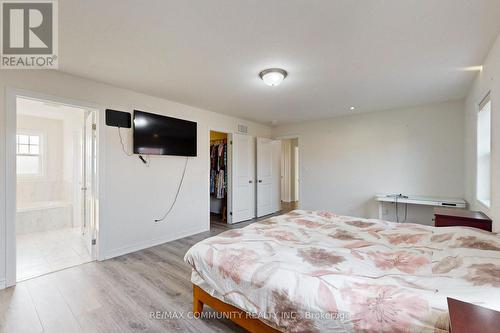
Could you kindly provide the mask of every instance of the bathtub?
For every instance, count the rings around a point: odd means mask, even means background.
[[[17,206],[16,223],[16,234],[24,234],[34,232],[40,232],[58,229],[69,228],[73,226],[73,206],[71,202],[57,201],[46,201],[42,202],[24,203]]]

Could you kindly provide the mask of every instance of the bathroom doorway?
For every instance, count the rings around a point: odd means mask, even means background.
[[[16,96],[16,103],[16,204],[15,228],[16,248],[16,281],[21,281],[38,276],[95,260],[95,233],[96,209],[93,198],[96,187],[96,111],[76,106],[45,100]]]

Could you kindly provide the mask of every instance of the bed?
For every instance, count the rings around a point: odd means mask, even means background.
[[[497,234],[466,227],[449,227],[439,228],[415,224],[404,224],[372,219],[365,219],[336,215],[329,212],[296,210],[287,214],[270,218],[243,228],[230,230],[197,243],[186,253],[185,260],[193,269],[194,310],[199,316],[204,303],[223,312],[240,325],[255,332],[449,332],[447,297],[451,297],[500,311],[500,238]]]

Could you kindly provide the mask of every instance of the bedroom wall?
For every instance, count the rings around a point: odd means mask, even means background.
[[[466,100],[465,122],[466,126],[465,157],[466,197],[471,204],[473,209],[480,210],[486,213],[489,217],[493,219],[493,231],[500,232],[500,146],[499,142],[500,138],[500,35],[493,46],[483,63],[483,70],[477,76],[471,88]],[[479,103],[488,92],[491,91],[490,95],[492,103],[491,117],[492,135],[491,185],[492,195],[490,208],[484,206],[476,200],[476,133],[477,115]]]
[[[29,90],[35,92],[97,104],[104,108],[109,108],[131,112],[136,109],[182,118],[198,122],[198,156],[189,160],[185,181],[177,203],[166,223],[154,223],[154,219],[162,215],[171,203],[179,182],[184,164],[184,157],[151,157],[151,166],[147,169],[137,157],[128,157],[122,152],[116,128],[107,127],[105,131],[105,152],[106,170],[102,177],[105,183],[105,213],[100,229],[103,246],[101,256],[107,258],[204,231],[209,228],[208,177],[209,172],[208,151],[209,128],[223,129],[236,132],[238,122],[247,125],[250,135],[270,137],[270,127],[158,98],[138,93],[55,71],[13,71],[2,71],[0,78],[0,187],[0,250],[0,285],[5,275],[5,136],[6,87]],[[123,131],[126,139],[130,140],[130,132]]]
[[[276,127],[272,132],[273,138],[298,134],[300,149],[300,184],[301,188],[300,207],[306,209],[327,209],[341,214],[365,217],[378,217],[377,205],[373,197],[380,193],[399,193],[430,196],[464,198],[464,106],[463,101],[455,101],[412,108],[356,114],[324,120]],[[410,221],[432,224],[432,209],[409,206]],[[391,205],[387,205],[386,218],[392,220],[394,216]]]

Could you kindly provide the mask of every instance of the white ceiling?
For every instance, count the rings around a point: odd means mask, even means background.
[[[268,124],[275,119],[278,124],[325,118],[348,113],[351,105],[356,106],[356,112],[366,112],[463,98],[476,73],[461,68],[480,65],[500,30],[500,0],[259,0],[147,0],[66,0],[59,1],[60,67],[62,71],[199,107]],[[267,87],[258,77],[259,70],[279,66],[289,72],[287,79],[279,87]]]

